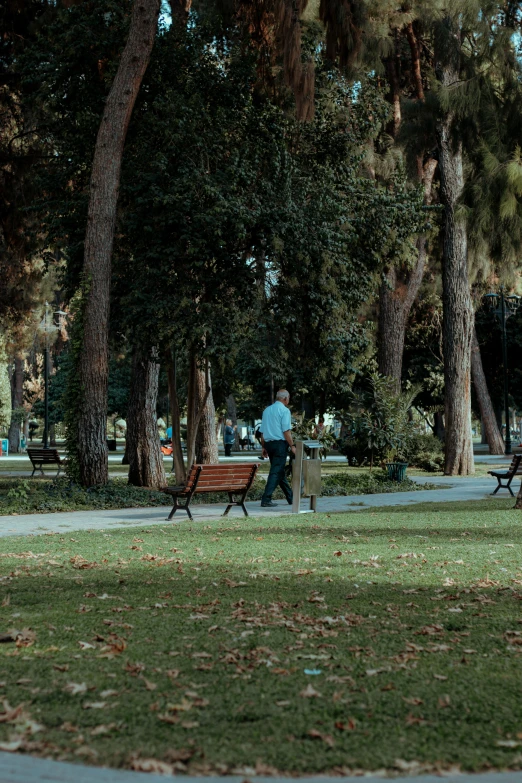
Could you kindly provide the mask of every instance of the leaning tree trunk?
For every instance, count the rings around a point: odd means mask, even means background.
[[[166,478],[164,469],[157,424],[157,401],[160,366],[155,356],[136,346],[133,357],[131,383],[127,416],[127,433],[126,448],[129,461],[129,483],[138,486],[143,486],[157,489],[166,486]]]
[[[200,415],[196,438],[196,462],[199,464],[219,464],[218,443],[215,422],[216,417],[211,385],[210,370],[196,369],[197,405]]]
[[[454,116],[450,110],[444,110],[438,124],[439,163],[441,175],[441,192],[444,209],[443,254],[443,343],[444,357],[446,450],[445,455],[445,475],[467,475],[474,472],[471,426],[470,378],[471,374],[471,343],[474,324],[474,312],[470,292],[467,264],[467,238],[465,220],[457,214],[458,203],[464,187],[462,141],[453,137]],[[438,57],[437,72],[443,88],[449,89],[459,81],[459,56],[460,38],[458,30],[447,20],[445,26],[449,39],[441,47],[442,56]]]
[[[390,267],[381,286],[379,296],[378,345],[378,362],[379,374],[393,378],[396,392],[400,392],[405,338],[409,314],[420,289],[426,264],[426,236],[420,235],[417,241],[417,259],[414,266],[411,270]],[[419,172],[424,188],[424,199],[426,204],[432,204],[432,186],[437,165],[437,161],[430,157],[424,165],[419,161]]]
[[[14,361],[14,368],[11,380],[12,398],[12,411],[17,413],[12,416],[8,432],[9,446],[9,453],[18,453],[20,447],[21,421],[19,416],[20,410],[23,405],[24,360],[20,355],[16,355]]]
[[[472,377],[481,413],[482,426],[489,449],[489,453],[495,455],[503,455],[505,450],[501,433],[498,427],[494,410],[488,389],[481,358],[480,349],[475,330],[473,330],[471,354],[471,365]]]
[[[76,429],[79,476],[82,486],[104,485],[108,479],[107,430],[108,337],[111,260],[122,159],[125,139],[133,108],[152,50],[158,19],[160,0],[134,0],[129,35],[104,110],[97,137],[92,167],[87,227],[85,241],[83,275],[86,288],[83,316],[82,343],[78,367],[80,394]]]

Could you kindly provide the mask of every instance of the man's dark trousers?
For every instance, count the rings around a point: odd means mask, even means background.
[[[261,504],[270,502],[273,493],[278,485],[280,486],[288,503],[292,503],[293,496],[291,487],[285,475],[285,467],[289,448],[286,439],[279,441],[269,441],[265,443],[265,448],[268,454],[270,461],[270,471],[267,480],[265,490],[261,500]]]

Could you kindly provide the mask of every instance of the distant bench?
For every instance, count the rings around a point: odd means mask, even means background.
[[[44,465],[49,466],[47,465],[58,466],[57,477],[60,473],[61,469],[65,467],[66,461],[60,457],[57,449],[27,447],[27,453],[33,466],[32,478],[38,469],[42,475],[45,475],[43,468]]]
[[[257,464],[225,464],[221,465],[192,465],[185,485],[173,487],[164,487],[161,491],[172,496],[173,500],[173,508],[167,519],[170,520],[178,509],[185,510],[192,521],[193,518],[189,506],[194,493],[227,492],[229,497],[229,503],[223,515],[226,516],[232,506],[236,505],[242,508],[244,515],[248,517],[248,513],[244,504],[248,492],[254,480],[258,468]],[[185,499],[184,504],[179,503],[179,499]],[[239,499],[234,499],[236,495]]]
[[[511,482],[516,475],[522,475],[522,469],[519,467],[522,459],[522,455],[514,455],[510,466],[507,471],[499,472],[501,471],[488,471],[489,474],[497,478],[498,484],[492,495],[496,494],[500,488],[507,488],[514,498],[514,494],[510,486]],[[507,479],[507,484],[502,484],[502,479]]]

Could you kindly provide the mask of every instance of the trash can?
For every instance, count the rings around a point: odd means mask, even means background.
[[[107,446],[109,451],[116,451],[117,446],[116,443],[116,439],[107,439]]]
[[[406,477],[406,470],[409,463],[398,462],[386,463],[386,465],[388,478],[399,483],[403,481]]]

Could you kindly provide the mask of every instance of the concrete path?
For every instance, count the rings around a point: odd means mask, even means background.
[[[45,533],[92,529],[97,530],[107,530],[111,528],[164,524],[172,506],[143,508],[103,510],[0,516],[0,537],[19,535],[40,535]],[[493,478],[462,478],[434,477],[431,481],[442,488],[435,490],[421,490],[413,492],[329,497],[318,498],[318,511],[329,513],[356,511],[378,507],[406,506],[419,503],[436,503],[458,501],[480,500],[490,495],[495,486]],[[246,504],[250,517],[262,519],[288,515],[291,508],[283,501],[279,501],[277,508],[262,508],[257,500]],[[222,514],[226,505],[202,504],[191,507],[195,522],[223,521]],[[184,512],[178,511],[171,523],[186,524],[188,520]],[[235,507],[229,513],[228,520],[235,520],[244,518],[239,507]],[[303,499],[301,505],[302,511],[308,507],[308,501]],[[418,483],[424,483],[425,479],[419,477],[412,479]],[[503,490],[499,496],[507,496],[507,492]]]
[[[145,783],[155,778],[158,782],[166,777],[147,773],[82,766],[75,764],[0,752],[0,783]],[[450,783],[522,783],[522,772],[514,772],[475,774],[442,774],[442,778]],[[257,783],[286,783],[293,778],[264,777],[247,774],[216,777],[202,777],[178,776],[186,783],[248,783],[251,779]],[[300,783],[324,783],[329,780],[338,783],[376,783],[382,781],[383,777],[343,777],[311,776],[299,778]],[[441,783],[441,776],[431,775],[420,775],[403,778],[392,778],[396,780],[411,783]]]

